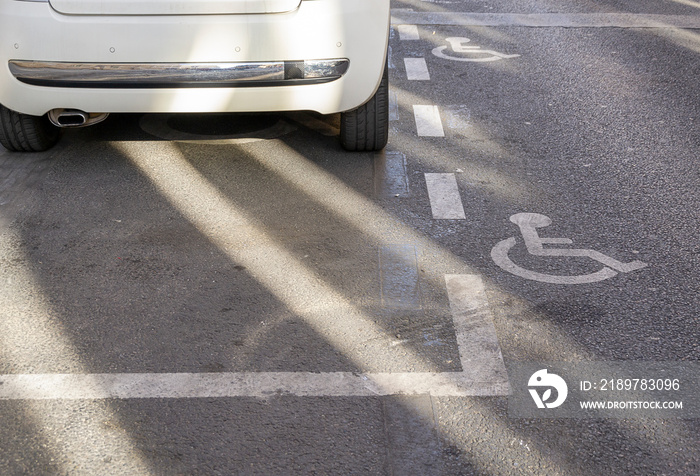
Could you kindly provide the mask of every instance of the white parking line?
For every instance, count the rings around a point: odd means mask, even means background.
[[[404,41],[407,40],[419,40],[420,38],[418,29],[416,25],[411,25],[404,24],[396,26],[398,31],[400,40]]]
[[[463,206],[456,180],[455,175],[450,173],[425,173],[425,179],[434,220],[435,219],[466,219],[466,215]]]
[[[413,27],[418,25],[445,26],[488,26],[492,27],[511,26],[538,28],[546,27],[571,28],[670,28],[695,29],[700,28],[700,16],[694,15],[645,14],[625,13],[554,13],[515,14],[511,13],[472,13],[450,12],[419,12],[401,9],[393,9],[391,23],[399,29],[404,25]]]
[[[413,106],[416,125],[418,135],[424,137],[443,137],[445,136],[438,107],[434,105],[415,105]]]
[[[493,314],[487,298],[485,286],[481,277],[477,275],[446,275],[445,278],[451,311],[453,317],[462,369],[469,369],[470,376],[478,381],[489,382],[507,382],[508,378],[504,363],[493,320]]]
[[[404,58],[405,67],[408,80],[430,80],[430,76],[425,58]]]
[[[482,380],[480,374],[470,369],[465,372],[424,373],[377,373],[359,374],[352,372],[315,373],[307,372],[183,373],[93,374],[55,374],[11,375],[3,376],[4,387],[0,392],[0,400],[96,399],[185,398],[267,397],[276,395],[340,397],[357,396],[413,395],[428,394],[435,396],[484,396],[505,395],[509,393],[508,381]]]
[[[435,396],[489,396],[510,394],[510,388],[485,291],[483,280],[477,275],[447,275],[445,278],[462,368],[461,372],[372,373],[338,372],[315,373],[303,372],[174,373],[59,374],[24,374],[0,375],[0,400],[53,399],[98,399],[256,397],[267,397],[279,394],[299,396],[374,396],[403,394],[407,395],[428,394]]]

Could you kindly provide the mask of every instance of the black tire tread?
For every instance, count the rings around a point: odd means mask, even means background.
[[[0,144],[10,151],[17,152],[37,152],[44,151],[52,147],[58,141],[59,135],[59,131],[57,127],[53,126],[45,116],[35,116],[19,113],[0,105]]]
[[[385,65],[384,73],[378,89],[369,101],[357,108],[341,114],[340,142],[343,148],[349,151],[378,151],[383,149],[388,142],[389,122],[389,98],[388,75],[388,65]]]

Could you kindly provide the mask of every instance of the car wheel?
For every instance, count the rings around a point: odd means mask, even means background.
[[[343,148],[349,151],[378,151],[383,149],[388,142],[389,124],[389,94],[388,65],[385,65],[383,76],[378,89],[372,98],[363,105],[355,109],[341,113],[340,141]]]
[[[58,141],[59,135],[59,128],[50,123],[46,116],[35,116],[19,113],[0,105],[0,144],[10,151],[17,152],[37,152],[46,150],[52,147]]]

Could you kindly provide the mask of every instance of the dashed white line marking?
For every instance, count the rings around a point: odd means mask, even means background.
[[[408,80],[430,80],[430,76],[425,58],[404,58],[405,67]]]
[[[415,25],[401,24],[403,25],[397,25],[397,28],[399,35],[400,40],[404,41],[407,40],[419,40],[420,38],[418,27]]]
[[[465,213],[457,184],[456,178],[454,174],[448,173],[443,174],[439,173],[426,173],[425,178],[433,216],[434,219],[466,219]]]
[[[438,107],[434,105],[414,105],[413,108],[417,131],[417,135],[425,137],[443,137],[445,136]]]

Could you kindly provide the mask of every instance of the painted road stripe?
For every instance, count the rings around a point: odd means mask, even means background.
[[[399,24],[397,28],[399,35],[400,40],[404,41],[407,40],[419,40],[420,38],[418,29],[417,25],[403,24]]]
[[[467,369],[474,380],[487,382],[500,381],[507,381],[508,379],[493,320],[493,315],[486,294],[485,286],[481,277],[477,275],[446,275],[445,278],[451,311],[453,318],[462,368]]]
[[[477,275],[447,275],[445,278],[462,368],[461,372],[374,373],[338,372],[317,373],[305,372],[173,373],[59,374],[24,374],[0,375],[0,400],[37,399],[96,399],[255,397],[267,397],[280,394],[299,396],[368,396],[429,394],[435,396],[482,396],[509,395],[510,388],[485,291],[483,280]]]
[[[426,173],[425,178],[433,216],[434,219],[467,219],[464,210],[455,175],[450,173]]]
[[[430,80],[430,76],[425,58],[404,58],[405,67],[408,80]]]
[[[434,105],[414,105],[413,108],[417,131],[417,135],[425,137],[444,137],[444,130],[442,124],[438,107]]]
[[[469,369],[465,372],[423,373],[376,373],[360,374],[353,372],[313,373],[307,372],[181,373],[79,374],[32,374],[2,376],[3,385],[0,391],[0,400],[90,399],[191,398],[268,397],[277,395],[346,397],[351,396],[417,395],[428,394],[435,396],[482,396],[505,395],[509,393],[508,381],[482,380],[480,375]]]
[[[392,22],[399,30],[405,25],[482,26],[496,27],[501,26],[538,27],[595,28],[615,27],[620,28],[672,28],[695,29],[700,28],[700,16],[694,15],[633,14],[629,13],[595,13],[565,14],[552,13],[534,14],[437,12],[430,13],[401,10],[392,10]]]

